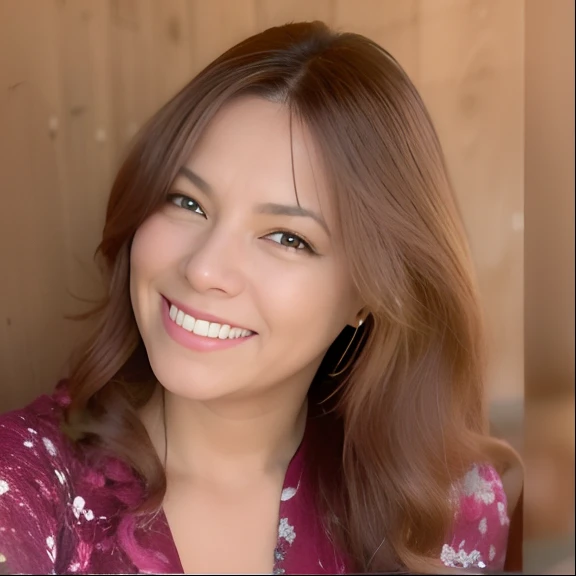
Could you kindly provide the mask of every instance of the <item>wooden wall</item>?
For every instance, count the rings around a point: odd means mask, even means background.
[[[17,406],[51,387],[64,372],[69,351],[85,329],[63,317],[85,308],[72,297],[95,298],[102,289],[91,257],[99,239],[107,191],[124,146],[144,120],[207,62],[236,41],[266,27],[292,20],[320,19],[338,28],[360,32],[375,39],[399,59],[420,89],[430,109],[443,142],[471,240],[489,323],[494,355],[489,394],[494,402],[521,402],[523,390],[523,274],[524,2],[518,0],[0,0],[0,411]]]
[[[547,3],[540,0],[526,0],[525,83],[526,88],[525,157],[526,254],[525,261],[525,402],[524,459],[526,468],[525,501],[526,573],[541,573],[546,557],[557,561],[570,554],[572,571],[549,571],[550,574],[574,574],[574,540],[575,520],[574,503],[575,409],[574,385],[575,379],[575,161],[575,50],[574,0],[557,0]],[[536,544],[542,538],[547,546]]]

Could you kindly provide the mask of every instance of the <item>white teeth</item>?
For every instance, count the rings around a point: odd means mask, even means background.
[[[209,326],[207,337],[216,338],[219,336],[221,325],[217,323],[210,323]]]
[[[206,336],[208,335],[209,327],[209,322],[202,320],[196,320],[193,332],[198,335],[202,336]]]
[[[218,335],[219,339],[227,339],[229,335],[231,328],[229,325],[224,324],[221,327]]]
[[[191,316],[186,314],[183,321],[182,326],[186,331],[192,332],[194,328],[195,323],[195,319]]]
[[[251,335],[252,331],[236,327],[232,327],[226,324],[212,323],[207,321],[196,319],[180,310],[175,305],[171,305],[169,312],[170,319],[183,328],[188,331],[198,335],[211,338],[226,339],[234,339]]]

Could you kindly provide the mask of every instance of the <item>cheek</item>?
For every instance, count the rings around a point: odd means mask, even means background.
[[[131,276],[136,280],[148,281],[164,271],[176,265],[183,249],[186,245],[186,241],[182,237],[182,231],[176,227],[170,226],[161,215],[153,215],[142,224],[135,234],[132,245],[130,258]]]
[[[270,319],[270,330],[277,333],[281,330],[285,337],[300,341],[313,339],[326,340],[322,345],[331,343],[348,321],[351,304],[351,293],[349,280],[339,269],[327,263],[317,262],[308,267],[297,270],[284,270],[284,274],[262,274],[259,284],[260,299],[264,317]]]
[[[130,257],[130,294],[131,302],[140,330],[145,327],[141,324],[146,322],[147,312],[154,304],[154,290],[158,290],[167,277],[173,275],[178,265],[179,253],[185,245],[176,233],[174,227],[170,227],[160,216],[154,215],[146,220],[137,231],[132,242]]]

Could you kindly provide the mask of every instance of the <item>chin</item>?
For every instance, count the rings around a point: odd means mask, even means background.
[[[214,367],[192,366],[190,361],[184,362],[175,360],[171,362],[168,355],[164,355],[161,359],[150,358],[151,367],[159,383],[169,392],[181,398],[199,401],[215,400],[236,391],[235,389],[230,389],[230,383],[235,381],[232,375],[216,374]]]

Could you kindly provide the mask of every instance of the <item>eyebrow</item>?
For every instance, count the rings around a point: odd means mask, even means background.
[[[199,189],[208,195],[212,195],[213,191],[210,185],[204,180],[187,167],[184,166],[180,168],[179,173],[184,176],[194,185]]]
[[[305,217],[310,218],[317,222],[330,237],[330,232],[326,223],[322,217],[317,213],[300,206],[286,205],[274,203],[264,203],[257,206],[256,211],[263,214]],[[213,188],[204,180],[187,167],[181,167],[179,173],[186,177],[189,181],[208,196],[213,195]]]
[[[257,211],[262,214],[279,215],[303,217],[311,218],[319,224],[330,237],[329,230],[323,218],[315,212],[298,206],[286,205],[271,203],[257,205]]]

